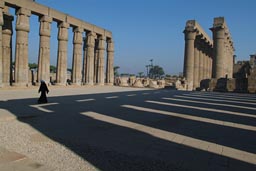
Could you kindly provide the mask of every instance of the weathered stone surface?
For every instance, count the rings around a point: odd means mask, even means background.
[[[158,84],[157,86],[157,81],[151,80],[149,82],[149,87],[152,88],[159,88]]]
[[[133,87],[136,87],[141,88],[145,86],[143,85],[141,79],[136,79],[134,85],[133,83]]]

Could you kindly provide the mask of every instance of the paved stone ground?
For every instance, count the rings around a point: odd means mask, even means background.
[[[37,87],[18,89],[8,88],[0,89],[0,170],[29,171],[42,171],[57,170],[62,171],[97,170],[109,171],[134,170],[228,170],[256,171],[256,96],[248,94],[199,92],[188,92],[165,89],[159,90],[127,88],[106,86],[102,87],[74,87],[70,86],[65,88],[59,87],[49,87],[50,91],[48,95],[49,104],[36,104],[38,96]]]

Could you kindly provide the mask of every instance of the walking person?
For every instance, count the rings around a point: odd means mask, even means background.
[[[46,93],[48,94],[49,92],[48,88],[44,80],[41,80],[41,82],[38,92],[39,94],[41,91],[41,94],[38,100],[38,103],[47,103],[48,102],[47,98]]]

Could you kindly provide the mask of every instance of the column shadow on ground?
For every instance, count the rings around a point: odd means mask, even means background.
[[[145,102],[147,100],[165,101],[161,97],[171,97],[184,92],[176,91],[152,90],[123,92],[68,96],[48,97],[49,103],[58,103],[54,105],[45,106],[44,108],[54,112],[49,113],[30,107],[35,104],[38,99],[34,99],[11,100],[0,103],[0,108],[5,109],[17,116],[18,120],[28,124],[49,138],[63,145],[92,164],[99,169],[104,171],[137,170],[244,170],[255,170],[255,164],[252,164],[231,158],[187,146],[162,139],[147,133],[131,128],[113,123],[102,121],[89,116],[83,115],[82,113],[91,111],[102,115],[103,117],[119,119],[153,128],[210,142],[256,154],[256,132],[198,121],[191,120],[177,117],[163,115],[158,113],[139,111],[123,107],[123,105],[129,105],[178,113],[226,121],[240,122],[241,117],[237,116],[227,115],[216,112],[203,111],[178,107],[174,107],[152,104]],[[255,126],[255,119],[243,117],[242,123]],[[174,102],[180,104],[184,104],[192,106],[197,104],[178,102]],[[79,102],[76,100],[83,100],[85,99],[94,99],[90,101]],[[216,108],[225,109],[222,106]]]

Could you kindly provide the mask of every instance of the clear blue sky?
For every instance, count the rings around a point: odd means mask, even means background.
[[[184,48],[184,38],[183,31],[187,20],[194,19],[198,22],[210,37],[213,35],[209,29],[213,23],[213,18],[221,16],[225,17],[233,39],[237,57],[238,60],[248,60],[250,54],[256,53],[256,13],[255,15],[256,4],[256,0],[160,0],[69,0],[37,0],[35,1],[88,22],[104,28],[112,32],[115,44],[115,53],[114,66],[120,66],[119,73],[131,73],[136,74],[140,72],[146,73],[146,66],[151,62],[148,60],[153,59],[154,65],[162,66],[166,74],[177,74],[183,70]],[[38,44],[39,39],[38,34],[39,25],[38,22],[38,17],[33,16],[31,19],[31,31],[29,35],[30,53],[29,62],[37,62]],[[56,64],[57,44],[57,29],[56,23],[52,23],[52,30],[53,35],[51,39],[51,64]],[[72,30],[69,28],[69,45],[68,66],[71,67],[72,57]]]

